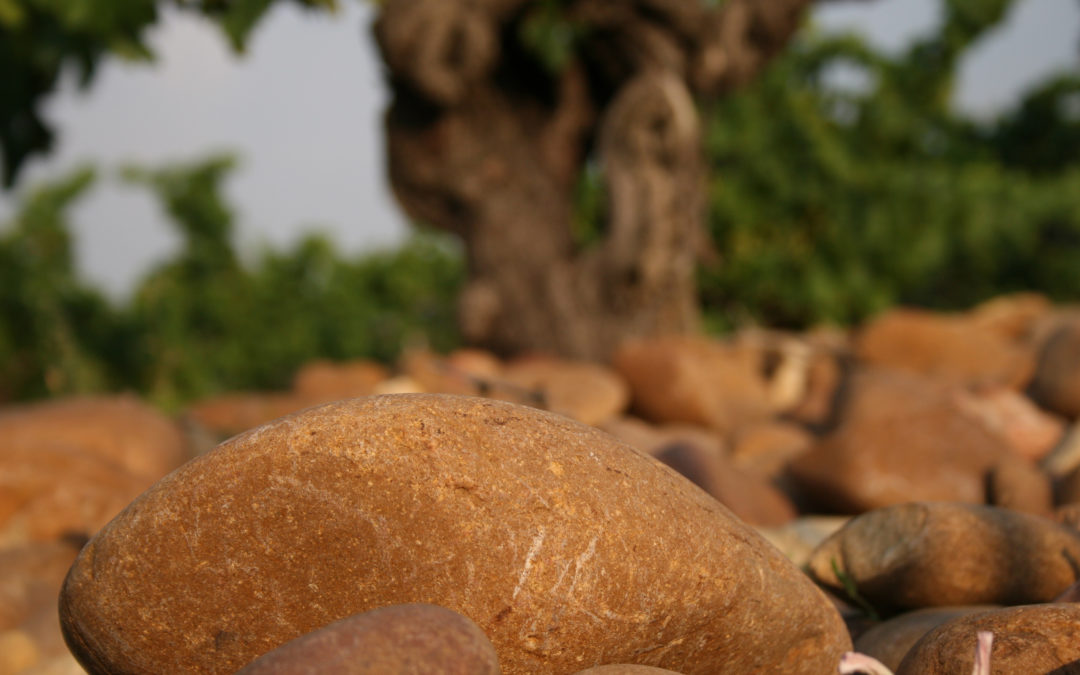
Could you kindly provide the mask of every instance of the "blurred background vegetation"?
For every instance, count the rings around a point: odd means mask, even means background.
[[[1019,290],[1039,291],[1059,301],[1080,298],[1080,77],[1070,73],[1042,83],[996,119],[977,120],[955,113],[948,103],[960,57],[981,34],[1000,21],[1010,2],[951,0],[941,30],[895,56],[880,52],[856,37],[821,37],[809,26],[755,83],[735,95],[703,106],[710,177],[708,220],[714,253],[700,266],[700,293],[709,329],[720,333],[750,324],[799,329],[822,323],[852,325],[896,303],[957,310],[997,294]],[[238,251],[233,235],[234,215],[221,190],[238,161],[222,154],[187,165],[124,168],[122,179],[156,195],[182,237],[182,248],[143,279],[129,301],[117,304],[76,274],[67,214],[72,204],[95,186],[96,171],[90,167],[31,191],[12,220],[0,227],[0,402],[100,390],[135,390],[168,409],[220,391],[284,387],[299,364],[315,358],[393,360],[405,345],[422,344],[444,351],[458,345],[454,303],[464,278],[464,251],[453,238],[420,230],[401,248],[345,258],[325,236],[311,234],[287,250]],[[27,136],[38,146],[20,146],[3,136],[6,180],[29,153],[49,147],[51,134],[34,115],[33,101],[51,89],[64,59],[80,58],[87,78],[106,49],[141,55],[137,27],[154,20],[154,1],[118,3],[129,11],[78,13],[95,3],[22,3],[0,0],[0,79],[8,89],[0,100],[30,104],[1,113],[41,132]],[[222,25],[238,47],[269,2],[204,3],[200,10],[222,15]],[[577,193],[583,238],[603,215],[601,181],[589,173]],[[547,39],[559,27],[556,14],[550,26],[535,26],[535,46],[555,68],[566,59],[567,41]],[[28,61],[38,68],[21,80],[9,77]]]

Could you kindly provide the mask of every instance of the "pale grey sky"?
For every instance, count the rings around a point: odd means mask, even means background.
[[[160,58],[155,66],[107,61],[90,89],[83,94],[68,80],[45,109],[61,133],[54,153],[27,166],[21,186],[58,175],[87,160],[102,167],[102,180],[72,213],[80,268],[89,279],[121,298],[153,263],[168,254],[176,239],[146,189],[121,185],[111,172],[125,162],[159,163],[199,158],[216,149],[237,151],[243,162],[226,189],[237,210],[241,248],[287,245],[313,226],[326,231],[349,253],[399,243],[408,229],[387,188],[379,126],[386,95],[369,29],[372,8],[367,3],[346,1],[335,18],[279,4],[255,31],[246,58],[235,60],[215,26],[194,16],[169,10],[149,38]],[[1007,26],[976,47],[964,67],[956,101],[965,110],[987,114],[1014,100],[1018,90],[1051,72],[1077,66],[1080,38],[1080,5],[1073,0],[1021,0]],[[941,0],[875,0],[823,3],[814,17],[825,30],[859,29],[888,49],[899,49],[938,24]],[[14,196],[0,192],[0,222],[11,214]]]

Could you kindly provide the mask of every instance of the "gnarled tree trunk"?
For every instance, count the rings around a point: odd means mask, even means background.
[[[555,74],[545,70],[517,39],[534,3],[524,0],[386,0],[375,30],[389,72],[395,98],[386,118],[391,184],[411,217],[461,235],[466,245],[470,278],[459,307],[465,339],[503,353],[549,351],[572,357],[605,360],[623,338],[694,330],[698,323],[694,262],[704,239],[704,178],[700,124],[693,96],[720,93],[753,77],[766,60],[788,41],[808,0],[730,0],[713,10],[700,0],[565,0],[562,19],[584,28],[571,62]],[[586,247],[575,242],[572,229],[574,186],[589,161],[599,162],[608,194],[607,219],[600,242]]]

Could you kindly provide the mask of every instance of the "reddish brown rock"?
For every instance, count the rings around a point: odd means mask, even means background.
[[[976,634],[980,631],[990,631],[994,635],[990,661],[993,673],[1004,675],[1031,675],[1037,673],[1064,675],[1080,673],[1080,605],[1070,604],[1042,604],[1003,608],[964,616],[950,621],[929,632],[912,647],[897,669],[897,675],[941,675],[971,672],[974,662]]]
[[[959,607],[937,607],[911,611],[882,622],[870,628],[857,637],[854,642],[854,650],[873,657],[891,670],[896,670],[911,647],[930,631],[947,622],[962,616],[983,612],[997,607],[986,605],[976,605]]]
[[[1080,466],[1067,474],[1054,484],[1055,500],[1057,504],[1062,505],[1080,503]]]
[[[1070,503],[1057,508],[1053,515],[1053,520],[1074,530],[1080,531],[1080,503]]]
[[[398,364],[400,372],[421,387],[422,391],[436,393],[445,393],[476,396],[487,395],[492,384],[490,377],[490,364],[486,362],[479,370],[463,366],[461,362],[451,363],[447,358],[427,350],[413,349],[403,352]]]
[[[1050,516],[1054,508],[1054,492],[1050,478],[1022,459],[1009,460],[1004,458],[987,473],[986,488],[986,502],[993,505],[1042,516]]]
[[[1028,292],[1021,292],[996,297],[977,305],[969,313],[972,322],[978,327],[995,333],[1006,339],[1014,341],[1022,341],[1031,335],[1036,322],[1050,314],[1052,310],[1052,304],[1044,295]]]
[[[910,309],[897,309],[886,312],[864,326],[856,338],[855,353],[860,360],[868,364],[910,371],[960,384],[974,385],[999,384],[1021,389],[1030,378],[1034,365],[1029,351],[963,317]]]
[[[110,397],[82,397],[58,399],[40,403],[5,408],[0,414],[0,438],[4,439],[0,452],[0,462],[8,448],[27,447],[42,445],[70,447],[115,465],[130,473],[153,481],[175,468],[188,458],[184,437],[177,426],[161,413],[131,395]]]
[[[567,672],[607,661],[678,667],[686,673],[759,672],[819,673],[832,668],[850,642],[840,617],[807,577],[729,511],[666,467],[593,428],[547,412],[500,402],[456,396],[404,395],[356,399],[322,406],[240,435],[175,471],[133,502],[84,548],[67,578],[61,597],[61,622],[69,645],[90,672],[233,672],[258,655],[329,622],[381,606],[411,602],[439,604],[475,620],[493,642],[506,673]]]
[[[628,664],[613,664],[594,667],[579,671],[574,675],[682,675],[676,671],[648,666]]]
[[[0,449],[0,550],[31,542],[53,541],[68,535],[88,537],[102,527],[128,503],[149,486],[151,479],[129,473],[118,466],[80,448],[60,445],[23,446],[17,445]]]
[[[64,542],[45,542],[0,550],[0,631],[18,628],[27,622],[39,607],[47,604],[53,606],[67,571],[78,553],[79,546]]]
[[[394,673],[408,673],[416,675],[499,675],[500,669],[494,647],[477,625],[466,617],[447,609],[429,604],[407,604],[383,607],[342,619],[293,640],[256,659],[238,671],[236,675],[306,675],[313,672],[322,675],[388,675]]]
[[[797,515],[795,507],[786,496],[763,478],[746,472],[735,466],[723,452],[716,452],[692,443],[678,442],[661,447],[653,456],[677,471],[728,508],[743,520],[751,525],[778,526],[793,520]]]
[[[193,423],[220,438],[226,437],[255,427],[288,414],[304,409],[310,405],[307,400],[291,392],[283,393],[235,392],[212,397],[196,402],[185,411],[184,416]]]
[[[882,610],[977,604],[1018,604],[1050,601],[1078,579],[1079,570],[1075,561],[1080,560],[1080,533],[1047,519],[996,507],[946,503],[911,503],[873,511],[854,518],[815,550],[807,566],[812,577],[827,587],[844,594],[846,585],[853,585],[859,596]]]
[[[765,382],[754,359],[741,358],[739,351],[719,342],[700,337],[678,336],[626,342],[618,349],[613,362],[616,370],[630,385],[632,406],[642,417],[657,423],[686,423],[709,427],[724,435],[739,427],[768,417],[771,411]]]
[[[727,447],[723,440],[714,432],[702,427],[686,424],[653,425],[637,418],[624,416],[608,420],[597,427],[644,453],[652,456],[668,445],[675,443],[688,443],[696,445],[715,453],[726,453]]]
[[[599,425],[620,415],[626,408],[629,402],[629,390],[625,382],[608,368],[596,364],[570,361],[548,357],[533,357],[512,362],[506,365],[502,378],[524,390],[537,392],[539,396],[538,406],[591,425]],[[529,401],[512,401],[529,404]]]
[[[767,477],[775,477],[781,474],[789,462],[810,449],[814,443],[814,436],[800,426],[791,423],[773,420],[742,428],[733,438],[731,454],[734,465],[756,475]]]
[[[1048,337],[1039,354],[1037,367],[1030,388],[1030,392],[1035,401],[1047,409],[1072,419],[1080,418],[1080,316],[1061,323]]]
[[[1080,602],[1080,581],[1070,586],[1052,600],[1055,603],[1073,603]]]
[[[367,396],[375,393],[376,387],[390,376],[386,367],[376,362],[368,360],[357,360],[337,363],[326,360],[317,360],[306,364],[299,369],[293,379],[293,392],[308,405],[355,397]]]
[[[958,406],[952,389],[919,376],[889,371],[872,370],[859,373],[852,380],[850,394],[841,417],[841,425],[807,452],[789,462],[788,477],[811,506],[846,513],[859,513],[877,508],[912,501],[951,501],[983,504],[987,499],[987,481],[998,466],[1006,480],[1000,484],[1028,487],[1009,491],[1015,505],[1039,512],[1047,507],[1043,501],[1024,504],[1021,499],[1045,499],[1048,478],[1032,465],[1016,456],[1002,439]]]
[[[963,410],[974,416],[989,429],[1002,437],[1018,456],[1033,462],[1039,461],[1058,445],[1064,436],[1065,424],[1061,418],[1042,411],[1028,398],[1017,391],[999,386],[967,392],[957,392],[957,400]]]

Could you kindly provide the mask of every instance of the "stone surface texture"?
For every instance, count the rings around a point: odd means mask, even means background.
[[[1010,605],[1050,601],[1079,578],[1080,533],[1047,519],[996,507],[951,503],[910,503],[873,511],[854,518],[815,549],[807,565],[812,578],[843,595],[846,579],[862,598],[884,611],[953,605],[992,604]]]
[[[964,616],[951,620],[928,633],[911,648],[896,671],[896,675],[941,675],[972,672],[973,663],[977,631],[991,631],[994,635],[990,662],[994,675],[1031,675],[1035,674],[1076,675],[1080,670],[1080,604],[1040,604],[1003,608]]]
[[[984,612],[997,607],[984,605],[927,608],[904,613],[882,622],[870,628],[857,637],[854,642],[855,651],[874,657],[891,670],[895,671],[911,647],[927,633],[950,620],[971,614]]]
[[[505,673],[568,673],[604,663],[655,665],[685,673],[826,672],[851,645],[843,623],[822,592],[797,568],[725,508],[672,471],[604,433],[558,415],[507,403],[443,395],[399,395],[350,400],[318,407],[237,436],[166,477],[132,503],[84,548],[67,577],[61,597],[61,625],[72,650],[91,673],[230,673],[268,650],[335,620],[389,604],[432,603],[460,612],[478,624],[493,642]]]
[[[345,618],[297,638],[256,659],[238,671],[236,675],[388,675],[397,673],[415,675],[499,675],[498,658],[491,643],[475,623],[458,613],[431,604],[408,604],[387,606]]]

